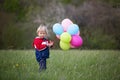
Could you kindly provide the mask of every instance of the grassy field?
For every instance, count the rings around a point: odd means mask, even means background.
[[[38,70],[39,66],[35,58],[34,50],[1,50],[0,53],[0,80],[120,80],[120,51],[110,50],[71,50],[67,51],[57,50],[51,50],[50,58],[47,61],[47,70],[43,72],[39,73]]]

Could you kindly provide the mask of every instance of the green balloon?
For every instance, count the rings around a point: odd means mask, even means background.
[[[65,43],[67,42],[60,41],[60,48],[64,50],[66,50],[70,49],[70,43]]]
[[[69,43],[71,40],[71,35],[69,33],[65,32],[61,34],[60,37],[61,41]]]

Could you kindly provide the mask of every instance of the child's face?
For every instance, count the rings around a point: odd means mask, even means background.
[[[47,34],[45,30],[41,30],[38,32],[38,36],[41,38],[44,38]]]

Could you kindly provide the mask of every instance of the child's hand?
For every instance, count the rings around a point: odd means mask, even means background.
[[[51,40],[48,44],[49,47],[53,46],[54,42],[52,41]]]

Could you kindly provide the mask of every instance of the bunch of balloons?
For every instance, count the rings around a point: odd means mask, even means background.
[[[82,46],[83,42],[83,41],[80,35],[79,26],[78,25],[73,23],[70,19],[67,18],[65,19],[60,23],[62,24],[58,23],[55,23],[53,26],[53,31],[56,35],[57,38],[60,39],[60,43],[59,44],[61,49],[66,50],[70,49],[71,48],[77,48]]]

